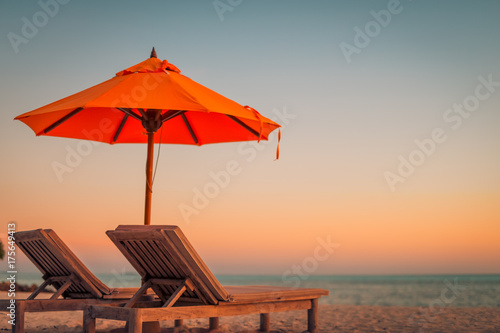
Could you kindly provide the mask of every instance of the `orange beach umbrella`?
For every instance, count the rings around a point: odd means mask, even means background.
[[[14,118],[25,123],[38,135],[42,135],[99,141],[111,144],[120,143],[148,143],[146,174],[145,225],[150,224],[150,219],[152,184],[152,171],[154,143],[202,145],[212,143],[259,140],[267,140],[270,133],[281,125],[261,115],[251,107],[241,105],[201,85],[181,74],[178,68],[166,60],[158,60],[154,47],[149,59],[117,73],[113,78],[80,92]],[[154,135],[161,128],[161,135]]]

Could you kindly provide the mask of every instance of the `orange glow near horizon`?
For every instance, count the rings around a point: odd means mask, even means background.
[[[338,245],[326,260],[321,260],[315,273],[328,275],[357,273],[364,274],[405,273],[409,274],[426,273],[494,273],[498,270],[488,264],[497,260],[500,252],[500,214],[493,212],[500,196],[420,195],[399,195],[396,200],[374,195],[354,196],[337,196],[329,199],[340,208],[334,210],[320,202],[317,207],[297,210],[291,208],[288,214],[277,214],[246,210],[243,218],[234,219],[240,208],[236,202],[232,210],[206,212],[204,221],[199,221],[188,224],[171,222],[180,226],[202,257],[217,274],[280,274],[293,265],[299,265],[308,258],[314,257],[316,248],[322,244],[330,242]],[[29,224],[19,225],[22,230],[40,227],[53,228],[84,261],[99,270],[130,268],[103,231],[113,229],[119,224],[132,224],[128,218],[118,223],[118,215],[100,214],[99,220],[91,221],[73,216],[71,223],[60,220],[39,219]],[[44,210],[39,209],[39,216],[51,216],[51,209]],[[275,201],[272,206],[280,207],[280,201]],[[490,212],[479,217],[477,212]],[[308,219],[310,228],[304,228]],[[472,269],[463,270],[466,265]]]

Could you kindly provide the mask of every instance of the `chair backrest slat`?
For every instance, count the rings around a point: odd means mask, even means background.
[[[155,278],[182,281],[188,277],[196,288],[192,291],[186,290],[183,294],[181,300],[190,300],[207,304],[216,304],[220,301],[227,301],[229,296],[196,252],[178,226],[119,226],[116,230],[108,231],[107,234],[144,280],[155,279]],[[152,288],[164,302],[175,292],[176,286],[162,284],[158,285],[153,284]]]
[[[47,229],[39,229],[35,230],[17,232],[15,236],[17,245],[42,273],[44,279],[48,279],[52,277],[69,277],[73,274],[74,279],[72,284],[66,290],[62,295],[65,297],[82,298],[100,298],[104,295],[111,294],[111,290],[96,277],[88,269],[61,240],[54,231]],[[65,281],[54,281],[52,284],[56,289],[61,287]]]
[[[71,274],[58,259],[56,256],[54,256],[44,243],[40,240],[35,240],[31,244],[35,250],[37,255],[40,262],[43,262],[46,267],[47,272],[51,275],[56,276],[63,276]]]

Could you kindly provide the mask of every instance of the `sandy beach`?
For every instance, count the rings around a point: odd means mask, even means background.
[[[168,332],[207,332],[211,325],[218,332],[256,332],[260,327],[275,332],[326,332],[500,332],[500,1],[412,0],[305,1],[275,0],[148,1],[4,0],[0,2],[1,109],[0,114],[0,263],[0,287],[16,293],[16,308],[0,291],[0,333],[11,332],[14,319],[30,333],[98,331],[116,333],[131,325],[137,332],[142,322],[169,318],[165,322],[144,325]],[[67,301],[21,303],[37,285],[56,296],[71,298]],[[23,313],[27,310],[67,310],[57,312]],[[303,310],[261,315],[259,311]],[[161,304],[165,309],[137,309]],[[127,323],[103,318],[127,319]],[[206,318],[234,314],[243,316]]]
[[[320,323],[320,332],[500,332],[500,308],[479,307],[475,308],[459,308],[455,307],[435,308],[376,306],[330,305],[320,305],[319,313]],[[62,312],[28,313],[26,317],[26,333],[45,333],[82,332],[82,311]],[[306,328],[306,311],[301,311],[271,314],[271,332],[304,332]],[[221,318],[219,332],[257,332],[259,325],[259,315],[247,315],[243,316]],[[208,319],[200,319],[186,320],[182,328],[173,330],[173,322],[162,322],[162,332],[207,332]],[[106,332],[124,326],[124,322],[105,320],[98,320],[97,324],[98,332]],[[8,317],[4,314],[0,319],[0,331],[9,331]],[[24,297],[28,293],[19,293],[18,297]],[[6,294],[2,292],[2,299],[6,298]]]

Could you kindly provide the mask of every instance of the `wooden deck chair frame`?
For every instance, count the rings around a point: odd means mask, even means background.
[[[120,226],[115,230],[106,233],[141,276],[144,284],[125,306],[108,306],[94,305],[87,308],[84,315],[84,333],[96,333],[96,319],[101,318],[128,321],[128,333],[142,333],[142,322],[174,320],[176,326],[181,326],[184,319],[209,318],[209,329],[217,329],[219,322],[219,317],[252,314],[260,314],[260,331],[270,331],[270,313],[275,312],[302,310],[308,310],[308,332],[318,332],[318,299],[329,294],[328,290],[320,289],[291,288],[268,286],[222,286],[204,263],[182,232],[177,226]],[[159,301],[146,303],[137,301],[147,288],[152,288],[159,298]]]
[[[15,325],[12,325],[12,332],[19,333],[24,333],[25,319],[25,312],[64,311],[70,311],[83,310],[91,304],[121,304],[127,301],[137,292],[138,288],[118,288],[112,289],[107,286],[94,275],[88,269],[57,235],[52,229],[38,229],[29,231],[23,231],[15,233],[16,246],[27,256],[43,275],[43,283],[26,299],[15,299]],[[48,286],[54,287],[56,291],[50,299],[34,299]],[[11,300],[0,300],[1,311],[10,311]]]

